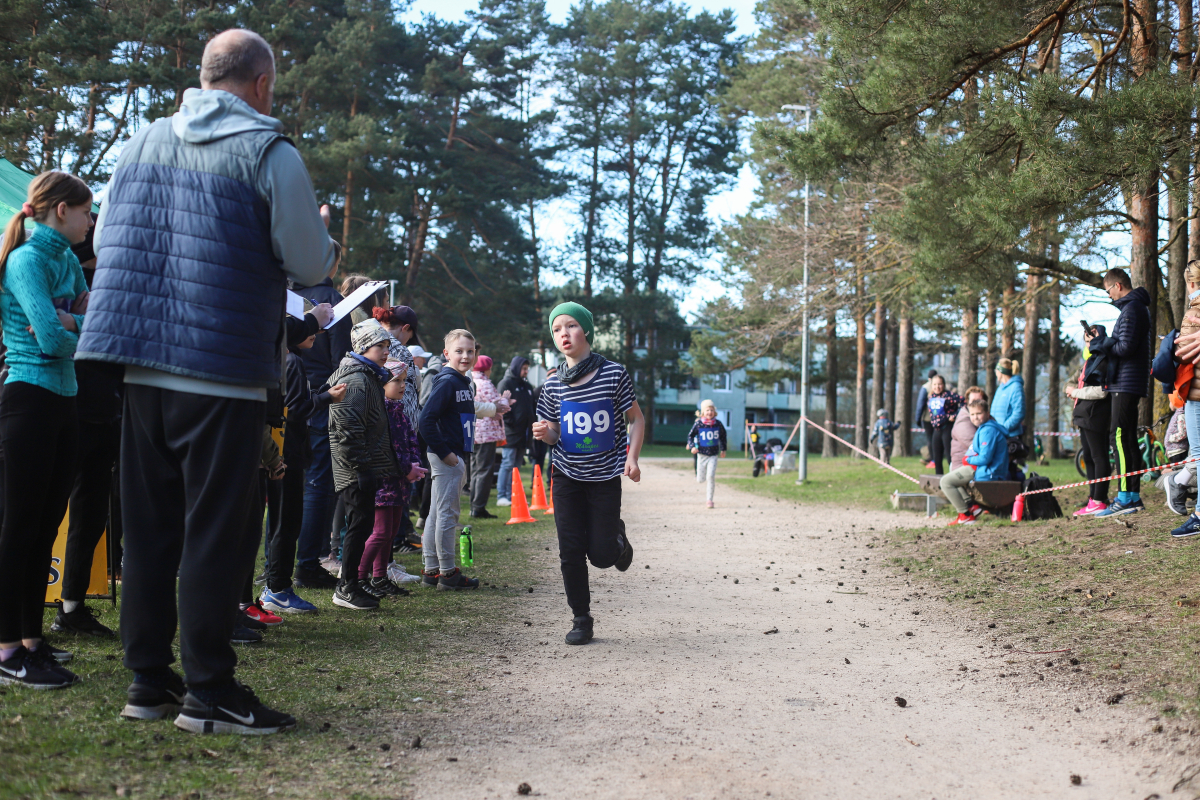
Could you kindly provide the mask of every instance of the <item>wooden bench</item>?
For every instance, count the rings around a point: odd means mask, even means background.
[[[968,493],[982,506],[996,512],[1000,512],[1011,506],[1022,489],[1022,483],[1018,481],[987,481],[985,482],[973,482],[968,488]],[[921,488],[927,495],[947,500],[939,487],[942,476],[925,474],[918,477]]]

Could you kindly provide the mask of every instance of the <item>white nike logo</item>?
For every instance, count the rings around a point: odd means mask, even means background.
[[[253,725],[255,718],[253,712],[244,717],[222,707],[216,707],[236,720],[245,725]]]
[[[16,678],[21,679],[26,678],[27,671],[25,666],[23,665],[20,670],[15,672],[9,669],[3,669],[3,671]]]

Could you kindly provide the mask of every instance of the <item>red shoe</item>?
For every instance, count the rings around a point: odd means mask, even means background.
[[[246,606],[243,610],[246,615],[266,626],[273,627],[283,623],[283,618],[267,610],[261,605],[261,601],[257,601],[256,603]]]
[[[990,513],[982,507],[976,504],[972,504],[968,512],[973,518],[977,518],[982,515]]]
[[[960,513],[956,519],[947,524],[952,525],[957,525],[961,526],[966,525],[971,525],[975,523],[975,517],[970,513]]]

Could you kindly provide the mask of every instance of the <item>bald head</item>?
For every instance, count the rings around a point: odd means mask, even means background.
[[[273,98],[273,89],[275,77],[273,54],[270,47],[263,38],[254,32],[241,29],[230,29],[219,34],[209,41],[203,52],[200,77],[202,89],[218,89],[232,93],[244,100],[261,113],[269,114]]]

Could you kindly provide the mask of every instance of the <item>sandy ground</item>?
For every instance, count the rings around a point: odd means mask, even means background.
[[[412,752],[418,799],[514,797],[521,782],[530,784],[534,796],[557,798],[1099,798],[1197,797],[1200,779],[1171,790],[1200,758],[1186,731],[1155,732],[1155,707],[1133,701],[1110,707],[1059,655],[1013,655],[1001,633],[936,600],[917,577],[887,569],[883,552],[866,546],[889,527],[918,525],[924,518],[910,513],[865,512],[833,506],[801,507],[718,488],[716,510],[703,508],[703,489],[688,474],[650,463],[639,486],[626,482],[623,516],[637,555],[629,572],[592,571],[596,640],[582,648],[563,644],[571,620],[557,577],[556,548],[546,553],[544,579],[522,618],[496,637],[473,644],[483,650],[477,678],[487,690],[469,695],[450,714],[425,715],[425,746]]]

